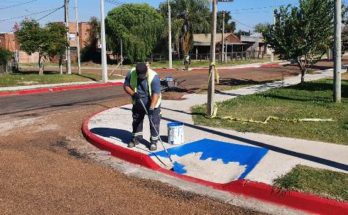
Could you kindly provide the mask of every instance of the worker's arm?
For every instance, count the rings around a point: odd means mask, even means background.
[[[124,84],[124,86],[123,86],[126,93],[130,95],[131,96],[133,96],[135,93],[133,89],[129,86]]]
[[[157,74],[154,78],[153,82],[152,80],[152,86],[151,84],[152,89],[152,93],[151,100],[150,109],[155,109],[157,103],[160,97],[161,92],[160,79],[158,75]]]
[[[131,75],[130,72],[129,72],[126,77],[124,83],[123,87],[126,93],[130,95],[131,96],[132,96],[136,93],[134,91],[130,86],[130,79]]]
[[[150,109],[155,109],[155,107],[157,103],[159,98],[159,94],[155,93],[153,93],[151,97],[151,100]]]

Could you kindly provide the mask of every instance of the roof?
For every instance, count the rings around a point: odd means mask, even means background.
[[[241,34],[240,40],[243,42],[259,42],[263,43],[264,41],[264,39],[262,35],[260,34],[256,34],[248,36],[242,35]]]
[[[14,32],[0,32],[1,35],[6,34],[14,34]]]
[[[211,40],[211,35],[210,33],[208,34],[193,34],[193,42],[194,46],[210,46]],[[238,37],[232,33],[225,33],[224,35],[226,43],[227,44],[242,44]],[[217,33],[216,36],[215,40],[215,44],[218,43],[220,43],[222,39],[222,33]]]

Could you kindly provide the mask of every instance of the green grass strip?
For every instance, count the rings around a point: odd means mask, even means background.
[[[288,190],[293,190],[315,194],[325,197],[344,201],[348,201],[348,174],[344,173],[327,170],[319,169],[314,168],[306,166],[298,165],[287,174],[279,178],[274,181],[274,185],[277,187]]]
[[[217,127],[228,128],[243,132],[247,132],[264,133],[274,135],[321,141],[348,145],[348,80],[342,80],[342,103],[337,104],[332,101],[333,80],[325,79],[321,80],[284,88],[274,89],[265,92],[252,95],[244,96],[218,103],[217,119],[210,119],[205,117],[206,109],[205,105],[196,106],[192,108],[193,117],[195,124]],[[266,124],[236,121],[222,119],[226,117],[245,119],[250,119],[260,121],[266,120],[270,115],[282,119],[301,119],[306,118],[333,119],[333,122],[296,122],[280,120],[273,120]]]

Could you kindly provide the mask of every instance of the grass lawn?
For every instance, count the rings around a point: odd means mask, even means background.
[[[225,63],[221,63],[217,61],[217,64],[215,64],[219,67],[224,66],[229,66],[246,64],[257,63],[267,62],[271,60],[270,59],[266,57],[263,59],[255,59],[241,60],[237,60]],[[197,60],[192,60],[191,63],[190,67],[208,67],[209,65],[209,61],[207,60],[203,60],[201,61]],[[157,62],[152,62],[151,65],[152,68],[167,68],[168,66],[168,61],[155,61]],[[174,60],[173,63],[173,68],[178,68],[176,69],[184,68],[183,60]]]
[[[330,198],[338,199],[339,200],[348,201],[348,174],[344,173],[336,172],[328,170],[318,169],[306,166],[298,165],[292,171],[285,175],[275,180],[275,186],[284,189],[290,190],[294,190],[311,193],[319,195]]]
[[[254,132],[313,140],[342,144],[348,145],[348,74],[344,74],[342,84],[342,104],[336,104],[332,102],[332,80],[321,80],[284,88],[270,90],[266,92],[252,95],[244,96],[226,101],[218,104],[218,116],[223,117],[227,116],[245,119],[250,119],[263,121],[269,116],[273,116],[285,119],[318,118],[326,119],[331,118],[335,120],[332,122],[293,122],[278,120],[272,120],[267,124],[262,124],[247,122],[217,119],[209,119],[205,117],[206,106],[196,106],[192,108],[194,122],[197,124],[219,127],[230,128],[238,131],[247,132]]]
[[[68,75],[62,75],[55,73],[50,73],[42,75],[41,76],[36,73],[28,72],[23,72],[23,73],[1,74],[0,75],[0,87],[19,86],[29,85],[42,84],[50,84],[63,83],[76,82],[93,81],[97,81],[101,80],[101,79],[100,75],[92,74],[88,74],[88,73],[80,75],[76,74]]]

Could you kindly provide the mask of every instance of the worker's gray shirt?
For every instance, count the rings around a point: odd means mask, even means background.
[[[142,99],[142,101],[146,104],[150,101],[150,97],[148,89],[148,83],[147,79],[142,79],[144,80],[138,79],[137,83],[138,83],[137,89],[137,93],[139,94]],[[151,84],[152,93],[159,94],[161,93],[160,80],[159,76],[157,75],[156,75],[153,80]],[[131,87],[130,82],[131,77],[131,73],[129,72],[126,77],[124,83],[125,86],[127,86]]]

